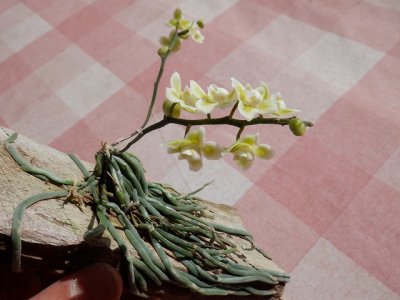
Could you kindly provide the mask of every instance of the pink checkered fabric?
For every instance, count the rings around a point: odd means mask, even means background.
[[[83,159],[93,161],[93,156],[102,141],[112,142],[136,129],[143,121],[159,63],[157,53],[158,37],[169,32],[164,26],[175,6],[180,6],[188,17],[204,18],[206,24],[204,45],[185,42],[180,53],[168,60],[165,76],[161,84],[163,91],[173,70],[178,70],[184,82],[194,79],[205,85],[214,82],[228,87],[232,76],[255,85],[262,81],[268,82],[272,90],[282,92],[289,105],[304,110],[300,117],[313,121],[315,125],[303,138],[294,137],[286,127],[271,126],[254,128],[261,131],[260,140],[274,146],[276,154],[272,161],[260,161],[249,171],[239,171],[230,159],[208,162],[200,173],[191,173],[185,163],[167,154],[162,144],[183,134],[183,128],[170,126],[148,135],[131,149],[141,157],[150,178],[172,184],[182,191],[190,191],[213,179],[215,183],[200,193],[204,198],[237,206],[247,228],[253,232],[259,245],[268,251],[276,262],[293,274],[293,279],[286,289],[286,299],[400,299],[400,291],[400,2],[396,0],[343,0],[313,1],[307,0],[245,1],[225,0],[213,1],[53,0],[1,0],[0,5],[0,124],[65,152],[75,152]],[[209,128],[209,137],[230,143],[235,137],[235,130],[224,128]],[[161,118],[161,110],[157,107],[152,120]],[[158,104],[164,98],[161,90]]]

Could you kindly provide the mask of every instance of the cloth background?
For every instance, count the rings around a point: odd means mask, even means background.
[[[193,79],[206,86],[212,82],[229,87],[231,77],[256,85],[261,81],[267,82],[273,92],[281,92],[288,105],[303,110],[299,116],[316,124],[304,137],[294,137],[287,127],[271,126],[248,128],[245,133],[260,132],[260,141],[271,145],[276,151],[271,161],[259,161],[248,171],[238,170],[230,157],[217,161],[207,161],[202,171],[195,173],[189,171],[186,163],[168,154],[162,144],[170,139],[182,137],[184,129],[173,125],[148,135],[131,149],[141,157],[150,179],[172,184],[185,193],[193,190],[215,178],[215,182],[199,195],[212,201],[234,205],[239,211],[247,228],[253,232],[259,245],[265,249],[279,265],[292,273],[293,278],[286,291],[286,299],[400,299],[400,83],[400,2],[396,0],[314,0],[244,1],[222,0],[217,1],[51,0],[1,0],[0,8],[0,124],[65,152],[75,152],[83,159],[91,161],[102,141],[111,142],[135,130],[143,121],[159,64],[157,52],[159,36],[169,34],[165,24],[176,6],[180,6],[187,17],[204,19],[206,26],[203,32],[206,41],[201,45],[187,41],[179,52],[168,61],[152,121],[162,118],[160,104],[172,71],[179,70],[184,84]],[[208,138],[228,144],[235,140],[235,129],[208,127]]]

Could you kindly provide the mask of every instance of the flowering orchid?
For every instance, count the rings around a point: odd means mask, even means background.
[[[207,114],[209,113],[216,107],[224,108],[230,105],[236,100],[234,91],[230,92],[224,88],[218,86],[212,83],[208,88],[207,93],[201,88],[199,84],[192,80],[190,83],[190,89],[193,95],[194,95],[199,99],[196,103],[196,107],[202,111]]]
[[[231,78],[232,82],[232,86],[235,90],[239,102],[238,105],[238,109],[242,116],[248,121],[252,120],[259,115],[263,115],[268,113],[272,113],[277,111],[277,107],[276,102],[271,100],[270,94],[268,86],[264,83],[259,87],[253,89],[249,83],[244,87],[239,81],[234,78]]]
[[[184,90],[182,90],[181,83],[181,79],[178,72],[174,72],[170,79],[171,88],[166,88],[166,98],[170,101],[179,104],[181,108],[189,112],[194,113],[199,112],[203,112],[196,107],[196,103],[198,98],[192,94],[188,86],[186,86]]]
[[[244,169],[248,169],[252,164],[255,157],[263,159],[270,159],[273,155],[273,150],[269,145],[265,144],[259,144],[258,138],[258,134],[254,135],[248,135],[238,140],[223,153],[225,154],[230,152],[234,154],[234,160],[240,167]]]
[[[205,130],[202,126],[198,130],[194,130],[187,133],[184,139],[174,140],[167,143],[168,149],[168,153],[179,153],[178,159],[186,159],[189,165],[189,169],[193,171],[197,171],[201,169],[202,165],[202,157],[203,155],[208,159],[212,160],[219,159],[223,150],[222,147],[211,141],[205,142]]]

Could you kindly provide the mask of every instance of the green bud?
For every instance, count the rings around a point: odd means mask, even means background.
[[[294,118],[289,121],[289,127],[292,132],[295,136],[303,136],[306,131],[307,127],[304,122],[300,119],[296,118]]]
[[[199,19],[197,22],[198,27],[201,29],[205,28],[204,27],[204,23],[202,19]]]
[[[167,99],[163,102],[163,109],[164,113],[166,116],[175,118],[179,118],[181,112],[181,108],[179,104],[180,103],[175,103]]]
[[[182,10],[181,12],[180,8],[176,8],[173,13],[173,17],[176,19],[181,19],[182,17]]]
[[[174,31],[176,30],[172,30],[169,34],[169,40],[172,40],[174,37],[176,32]]]
[[[174,44],[173,46],[172,44],[171,51],[176,52],[180,49],[181,45],[180,39],[176,39],[175,43]]]
[[[189,38],[189,34],[187,33],[183,35],[179,35],[179,38],[185,40],[187,40]]]
[[[162,36],[159,41],[162,46],[167,46],[169,44],[170,40],[168,37],[164,36]]]
[[[178,33],[178,37],[182,37],[188,34],[189,32],[189,30],[187,29],[179,32]]]
[[[162,46],[162,47],[158,49],[158,54],[160,57],[164,57],[168,52],[169,50],[167,46]]]

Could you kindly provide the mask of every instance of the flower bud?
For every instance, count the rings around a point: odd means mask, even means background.
[[[179,118],[181,112],[181,108],[179,104],[166,99],[163,103],[163,110],[165,115],[169,117],[178,118]]]
[[[168,37],[164,36],[162,36],[159,41],[162,46],[167,46],[169,44],[170,40]]]
[[[199,19],[197,22],[198,27],[201,29],[205,28],[204,27],[204,23],[202,19]]]
[[[174,20],[175,19],[181,19],[182,17],[182,10],[181,12],[180,8],[176,8],[173,13]]]
[[[174,44],[172,45],[171,50],[171,51],[175,52],[179,50],[181,45],[180,39],[176,39]]]
[[[296,118],[294,118],[289,121],[289,127],[292,132],[295,136],[303,136],[306,131],[307,127],[304,122],[300,119]]]
[[[180,37],[188,36],[189,31],[187,28],[186,30],[180,31],[178,34],[179,38]]]
[[[158,49],[158,54],[160,57],[164,57],[168,52],[169,50],[167,46],[162,46],[162,47]]]
[[[169,34],[169,40],[173,40],[174,36],[175,36],[176,32],[175,30],[171,30]]]

